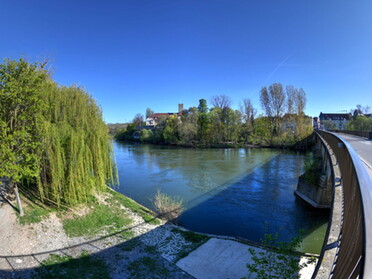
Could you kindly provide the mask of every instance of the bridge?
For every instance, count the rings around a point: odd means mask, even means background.
[[[317,145],[322,150],[323,158],[326,162],[325,167],[331,182],[332,198],[330,219],[322,251],[312,279],[334,278],[372,278],[372,140],[353,135],[338,133],[334,133],[323,131],[316,131],[316,137]]]

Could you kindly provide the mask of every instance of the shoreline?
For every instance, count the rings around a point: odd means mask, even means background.
[[[155,273],[154,278],[182,278],[186,279],[199,278],[195,272],[203,272],[205,261],[216,255],[216,249],[225,254],[239,256],[240,264],[238,269],[231,269],[231,263],[220,255],[215,262],[222,260],[226,263],[222,272],[220,264],[213,267],[213,278],[225,278],[221,275],[238,273],[243,276],[248,274],[246,263],[250,258],[248,248],[261,250],[260,246],[246,240],[233,237],[201,233],[196,233],[180,226],[162,221],[158,224],[151,224],[135,213],[127,208],[122,208],[134,221],[129,228],[110,234],[105,233],[92,236],[66,238],[62,226],[56,212],[36,224],[20,225],[14,212],[7,204],[0,209],[1,214],[7,213],[14,217],[3,219],[14,223],[11,231],[6,236],[13,237],[14,231],[20,230],[16,235],[27,233],[28,237],[16,241],[18,247],[33,242],[34,248],[29,247],[29,253],[4,253],[4,245],[0,251],[0,276],[19,276],[27,278],[43,278],[47,271],[60,272],[71,272],[68,268],[69,263],[75,267],[87,258],[97,261],[97,266],[106,267],[108,278],[131,278],[144,276],[152,271],[146,269],[146,265],[152,266],[148,261],[156,262],[161,268]],[[123,232],[128,230],[134,231],[133,237],[122,238]],[[49,266],[44,264],[54,258],[61,260]],[[113,192],[126,198],[124,195],[108,187]],[[88,272],[101,272],[94,267]],[[312,268],[303,278],[309,278]],[[236,251],[237,246],[244,257]],[[131,199],[130,200],[143,208],[143,206]],[[1,232],[4,238],[4,226]],[[147,208],[146,212],[154,212]],[[304,259],[303,255],[297,255]],[[313,255],[305,255],[306,258]],[[55,228],[59,228],[57,233]]]
[[[313,143],[308,144],[304,147],[299,148],[295,145],[265,145],[243,144],[222,144],[200,145],[176,144],[159,143],[155,143],[135,141],[130,141],[120,140],[113,137],[113,140],[120,143],[129,144],[138,144],[151,145],[168,147],[173,148],[197,149],[237,149],[241,148],[250,149],[250,148],[255,149],[267,149],[284,150],[288,150],[302,152],[312,151],[311,150]]]

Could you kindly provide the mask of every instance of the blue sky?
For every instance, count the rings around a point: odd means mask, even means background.
[[[338,112],[351,109],[357,104],[372,106],[372,0],[351,1],[301,0],[244,1],[234,0],[183,0],[81,1],[75,0],[53,1],[5,0],[1,2],[0,17],[1,34],[0,41],[0,53],[2,58],[26,58],[30,61],[37,61],[47,56],[53,63],[54,80],[63,85],[77,84],[83,86],[101,106],[105,121],[111,123],[130,121],[137,112],[144,113],[148,106],[156,112],[176,112],[178,103],[184,103],[185,107],[197,106],[200,98],[209,100],[212,95],[227,94],[233,101],[233,108],[237,108],[242,98],[250,98],[259,109],[259,89],[276,82],[305,89],[308,100],[306,113],[315,117],[321,112]]]

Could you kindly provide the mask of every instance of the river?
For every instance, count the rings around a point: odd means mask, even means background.
[[[300,251],[319,254],[322,246],[327,226],[328,212],[321,212],[314,210],[295,197],[293,193],[296,188],[297,180],[302,171],[304,155],[291,151],[285,151],[270,149],[194,149],[114,142],[114,150],[118,167],[120,185],[115,187],[118,191],[132,198],[144,206],[153,209],[152,200],[158,189],[162,192],[171,196],[177,196],[183,199],[186,209],[178,220],[178,224],[186,228],[200,232],[238,237],[259,242],[265,232],[265,223],[268,223],[268,233],[278,233],[281,240],[288,241],[302,230],[304,238]]]

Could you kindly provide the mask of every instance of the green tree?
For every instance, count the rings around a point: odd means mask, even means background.
[[[202,144],[205,144],[207,140],[207,131],[209,122],[208,113],[207,101],[204,99],[200,99],[199,102],[198,111],[199,111],[197,123],[198,123],[198,137],[199,139]]]
[[[181,120],[178,126],[178,131],[180,139],[183,144],[194,144],[197,139],[198,125],[198,119],[199,113],[197,108],[196,107],[192,107],[188,109],[183,111],[181,118]]]
[[[273,124],[268,117],[261,116],[256,119],[254,123],[253,133],[250,139],[253,144],[258,144],[266,146],[271,144],[272,138],[272,130],[273,132],[272,124]]]
[[[134,117],[132,121],[135,125],[136,123],[136,126],[140,126],[144,124],[144,116],[142,114],[138,113],[134,116]]]
[[[146,111],[146,116],[145,114],[146,118],[147,118],[153,115],[154,113],[154,112],[151,108],[147,108]]]
[[[115,138],[119,140],[128,141],[132,141],[133,139],[133,134],[136,130],[136,128],[137,124],[133,123],[129,123],[131,124],[128,124],[125,130],[118,131],[120,132],[119,133],[115,135]]]
[[[166,120],[166,124],[163,133],[164,141],[167,143],[175,144],[179,142],[178,127],[180,122],[176,114],[173,115],[172,115]]]
[[[282,83],[274,83],[269,86],[269,90],[265,87],[262,88],[260,92],[260,99],[261,105],[265,112],[268,117],[269,117],[273,124],[273,133],[277,136],[280,132],[280,119],[284,112],[285,104],[285,95],[283,89]]]
[[[242,137],[246,143],[249,141],[249,138],[253,131],[253,127],[254,121],[257,111],[254,107],[253,104],[250,99],[243,99],[243,103],[244,104],[240,105],[240,109],[242,116],[242,124],[240,132]]]
[[[361,116],[357,116],[351,120],[347,125],[347,129],[349,130],[358,131],[372,131],[372,117]]]
[[[233,114],[230,113],[231,108],[230,107],[232,103],[231,99],[225,95],[220,95],[211,97],[211,102],[213,106],[213,121],[210,122],[213,126],[213,131],[218,143],[225,142],[229,140],[229,126],[232,121],[230,118]]]
[[[117,182],[117,173],[115,164],[113,160],[113,151],[107,127],[102,118],[102,113],[99,107],[89,94],[81,88],[73,86],[69,87],[58,86],[53,82],[43,96],[47,109],[44,115],[43,132],[43,146],[42,169],[38,184],[39,192],[42,198],[52,202],[58,206],[62,204],[75,204],[88,201],[96,191],[102,190],[107,185]]]
[[[152,130],[142,129],[140,132],[140,141],[143,142],[151,142],[153,139],[153,134]]]
[[[17,61],[9,60],[0,65],[0,177],[6,177],[15,184],[16,196],[19,183],[27,179],[31,186],[36,184],[39,195],[44,200],[59,206],[63,203],[68,204],[74,204],[87,201],[97,190],[101,190],[108,184],[117,182],[117,174],[113,157],[113,152],[108,129],[102,118],[102,112],[90,95],[82,89],[74,86],[68,87],[58,86],[38,64],[31,64],[21,59]]]
[[[46,72],[40,69],[37,64],[30,64],[21,58],[19,61],[13,60],[6,60],[0,67],[0,177],[7,177],[13,185],[21,215],[23,215],[23,211],[18,192],[18,184],[24,179],[34,179],[40,174],[40,165],[42,141],[42,136],[40,126],[44,106],[41,98],[48,78]]]
[[[238,110],[228,109],[226,110],[227,114],[226,120],[225,139],[226,141],[231,142],[237,143],[239,141],[240,137],[240,132],[242,124],[241,119],[242,121],[242,115],[240,111]]]

